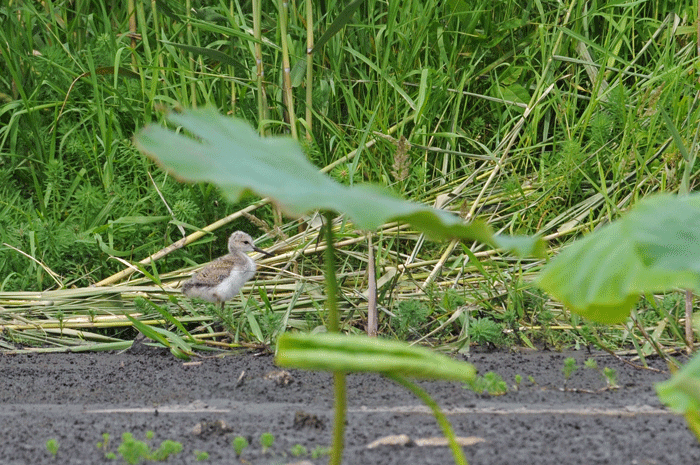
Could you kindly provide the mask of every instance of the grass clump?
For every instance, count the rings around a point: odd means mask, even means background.
[[[183,445],[178,442],[170,440],[165,440],[153,451],[147,442],[135,439],[131,433],[126,432],[122,434],[122,441],[118,447],[117,452],[127,464],[137,464],[146,461],[155,461],[160,462],[168,460],[170,456],[179,454],[183,450]],[[112,451],[105,454],[105,458],[116,458],[116,456]],[[148,432],[145,437],[149,441],[153,439],[153,432]],[[105,451],[108,446],[108,439],[105,439],[101,446]]]
[[[295,444],[290,450],[291,455],[294,457],[299,457],[307,455],[308,451],[306,447],[305,447],[300,444]]]
[[[503,380],[501,376],[493,372],[486,372],[483,376],[479,375],[471,382],[464,385],[464,387],[469,389],[479,394],[486,393],[491,396],[497,396],[506,394],[508,391],[507,383]]]
[[[311,452],[311,458],[315,460],[324,457],[328,456],[330,453],[330,449],[329,447],[317,446]]]
[[[118,447],[117,451],[126,463],[133,465],[145,460],[151,455],[151,449],[144,441],[136,440],[131,433],[125,433],[122,434],[122,442]]]
[[[411,332],[414,336],[420,334],[419,330],[426,322],[431,312],[427,305],[417,299],[413,299],[399,302],[396,311],[396,315],[392,320],[391,324],[398,337],[402,339],[410,338]]]
[[[472,341],[480,345],[487,345],[489,344],[497,346],[503,341],[503,326],[489,318],[478,318],[470,320],[469,333]]]

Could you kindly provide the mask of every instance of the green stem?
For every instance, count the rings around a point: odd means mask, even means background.
[[[312,141],[312,99],[313,95],[312,91],[313,75],[313,59],[312,52],[314,44],[313,27],[313,0],[306,0],[306,12],[307,34],[307,59],[306,82],[306,106],[305,110],[306,126],[306,134],[307,140]]]
[[[283,76],[284,94],[284,98],[287,108],[292,138],[298,140],[297,125],[294,107],[294,102],[291,83],[291,66],[290,64],[287,35],[288,9],[288,0],[281,0],[279,4],[279,13],[280,39],[282,46]]]
[[[328,319],[327,328],[328,332],[339,332],[340,327],[337,303],[337,282],[335,272],[334,247],[334,237],[332,227],[333,216],[331,212],[325,212],[325,235],[326,247],[324,256],[326,288],[327,295]],[[332,449],[329,465],[341,465],[342,455],[344,447],[344,432],[346,413],[346,376],[345,372],[335,371],[334,376],[334,423]]]
[[[461,447],[457,442],[453,430],[449,421],[438,405],[429,395],[426,391],[416,384],[397,374],[389,373],[382,373],[388,378],[407,388],[432,410],[433,414],[447,439],[453,454],[454,459],[456,464],[461,465],[468,465],[466,458]]]
[[[337,304],[337,282],[335,272],[334,245],[334,237],[332,227],[333,216],[331,212],[324,212],[325,222],[324,226],[326,247],[324,254],[326,290],[327,296],[328,319],[327,328],[328,332],[339,332],[340,328]]]
[[[329,461],[329,465],[340,465],[342,461],[342,456],[344,448],[344,433],[346,417],[346,374],[343,372],[334,372],[334,420],[331,456]]]
[[[254,55],[256,63],[256,82],[258,93],[257,97],[258,109],[258,132],[262,135],[266,135],[267,131],[266,127],[267,113],[267,102],[265,85],[264,80],[264,71],[262,59],[262,49],[261,45],[262,41],[261,24],[261,0],[252,0],[254,37],[256,40],[254,44]]]

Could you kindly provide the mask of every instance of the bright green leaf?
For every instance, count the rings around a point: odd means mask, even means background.
[[[527,89],[519,84],[512,84],[512,85],[501,87],[500,90],[501,96],[505,101],[527,105],[531,97]],[[520,106],[512,107],[520,112],[524,112],[524,108]]]
[[[163,43],[177,47],[197,55],[207,56],[213,60],[227,65],[236,66],[240,65],[240,63],[230,56],[218,50],[214,49],[183,44],[163,40]]]
[[[307,60],[311,59],[311,55],[307,55],[304,59],[300,59],[296,61],[290,72],[290,76],[291,82],[293,88],[299,87],[303,82],[305,76],[306,70],[306,66]]]
[[[661,195],[645,198],[624,220],[625,226],[636,246],[636,252],[647,267],[672,271],[690,271],[700,274],[700,195],[695,194],[685,196]]]
[[[520,257],[531,256],[542,257],[546,257],[546,246],[543,240],[537,237],[525,236],[515,236],[493,235],[493,241],[498,248],[509,251]]]
[[[347,5],[343,11],[338,16],[323,34],[316,42],[313,49],[314,52],[324,46],[326,42],[344,27],[351,19],[356,10],[363,4],[363,0],[355,0]]]
[[[196,342],[192,335],[189,333],[182,323],[166,310],[147,299],[143,299],[144,302],[152,308],[159,312],[165,320],[172,325],[176,327],[186,335],[190,342]]]
[[[278,338],[277,355],[275,361],[278,366],[324,371],[389,373],[408,377],[468,382],[474,379],[476,371],[473,366],[465,362],[461,362],[423,347],[409,345],[403,342],[386,340],[357,335],[343,335],[335,333],[315,334],[294,334],[286,333]]]
[[[655,384],[655,388],[658,396],[662,402],[675,411],[679,413],[696,412],[700,412],[700,354],[696,354],[690,361],[672,376],[669,380]]]
[[[464,223],[459,216],[398,198],[386,189],[375,185],[344,186],[319,171],[304,155],[299,145],[289,137],[275,137],[261,138],[246,122],[220,115],[212,109],[199,109],[169,116],[170,121],[183,127],[192,137],[154,125],[145,128],[136,138],[136,144],[143,151],[149,154],[166,169],[181,179],[194,182],[210,182],[218,185],[230,199],[235,200],[248,191],[273,199],[288,215],[299,216],[315,210],[328,210],[346,214],[359,229],[373,230],[390,221],[408,222],[434,239],[458,238],[498,244],[500,239],[494,236],[490,228],[482,222]],[[543,247],[540,239],[513,240],[519,251],[529,254]],[[500,242],[510,247],[511,242]]]
[[[155,329],[147,325],[127,314],[126,316],[132,323],[135,328],[145,336],[155,341],[159,342],[166,347],[170,347],[170,344],[167,338],[158,333]]]
[[[648,292],[662,292],[680,288],[690,288],[697,289],[700,285],[700,228],[700,196],[679,197],[665,195],[646,198],[627,215],[569,246],[547,265],[537,280],[537,285],[562,302],[574,312],[592,320],[604,323],[617,323],[625,320],[641,294]]]

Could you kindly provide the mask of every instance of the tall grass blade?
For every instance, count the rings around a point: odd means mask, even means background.
[[[312,50],[312,53],[321,48],[352,19],[352,17],[356,10],[363,4],[365,0],[355,0],[347,5],[333,22],[326,30],[316,42]]]

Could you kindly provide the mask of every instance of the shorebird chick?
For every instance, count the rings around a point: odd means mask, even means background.
[[[239,293],[244,284],[254,276],[256,269],[256,263],[244,252],[255,251],[272,257],[271,254],[255,246],[251,237],[242,231],[236,231],[229,237],[228,244],[229,253],[210,263],[182,285],[182,291],[188,298],[197,297],[209,302],[220,303],[223,311],[225,301],[229,300]]]

